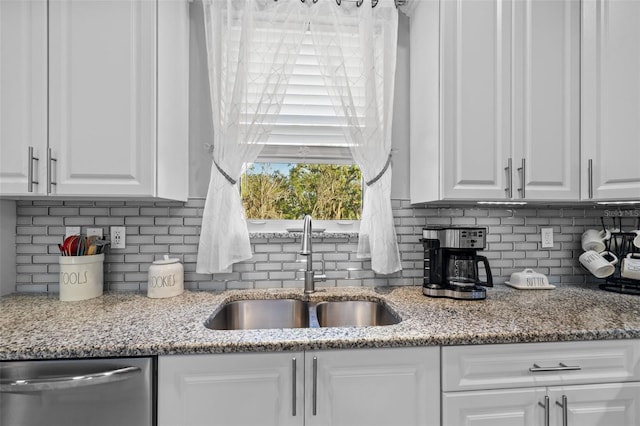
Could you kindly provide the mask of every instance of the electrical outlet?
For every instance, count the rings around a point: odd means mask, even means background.
[[[65,230],[65,239],[73,235],[79,235],[80,233],[81,228],[78,226],[67,226]]]
[[[97,236],[98,238],[102,238],[103,236],[103,232],[102,228],[88,228],[87,231],[87,236]]]
[[[111,244],[110,245],[112,249],[122,249],[126,248],[125,240],[126,234],[125,227],[112,226],[110,229],[110,234],[111,239],[110,240]]]
[[[554,246],[553,235],[553,228],[541,228],[541,234],[542,248],[551,248]]]

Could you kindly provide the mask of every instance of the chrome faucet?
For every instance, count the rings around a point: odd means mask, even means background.
[[[326,281],[326,277],[324,267],[324,261],[322,261],[322,274],[317,275],[313,269],[312,248],[311,240],[312,232],[312,219],[310,215],[306,215],[304,219],[302,241],[300,255],[306,256],[306,269],[304,272],[304,294],[310,294],[315,292],[315,282],[320,281]]]

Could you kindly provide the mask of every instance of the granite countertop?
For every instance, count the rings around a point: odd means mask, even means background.
[[[0,299],[0,360],[183,354],[409,346],[454,345],[640,338],[640,297],[613,293],[583,286],[560,286],[555,290],[519,291],[501,285],[489,290],[485,301],[463,301],[429,298],[422,295],[420,286],[376,288],[330,288],[311,295],[311,301],[351,299],[383,300],[403,318],[399,324],[379,327],[350,327],[295,329],[218,331],[206,329],[202,323],[225,302],[253,298],[304,298],[301,289],[239,290],[213,293],[187,291],[179,296],[166,299],[148,299],[145,294],[111,293],[95,299],[77,302],[60,302],[56,295],[13,294]]]

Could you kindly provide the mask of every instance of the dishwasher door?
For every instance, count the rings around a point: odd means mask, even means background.
[[[72,426],[81,425],[104,426],[151,426],[155,424],[154,358],[110,358],[105,359],[54,360],[48,361],[9,361],[0,363],[0,426],[29,426],[33,425]]]

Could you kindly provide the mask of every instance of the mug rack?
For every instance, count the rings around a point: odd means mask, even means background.
[[[615,216],[613,219],[613,228],[619,231],[612,231],[610,239],[606,243],[606,250],[615,254],[619,260],[612,275],[606,278],[605,283],[599,285],[599,288],[608,291],[627,294],[640,295],[640,280],[623,277],[621,274],[621,269],[622,259],[630,253],[640,253],[640,249],[635,246],[633,242],[637,235],[635,232],[623,232],[622,227],[621,219],[617,225]],[[606,229],[604,218],[600,217],[603,229]],[[640,217],[637,222],[636,229],[640,229]]]

